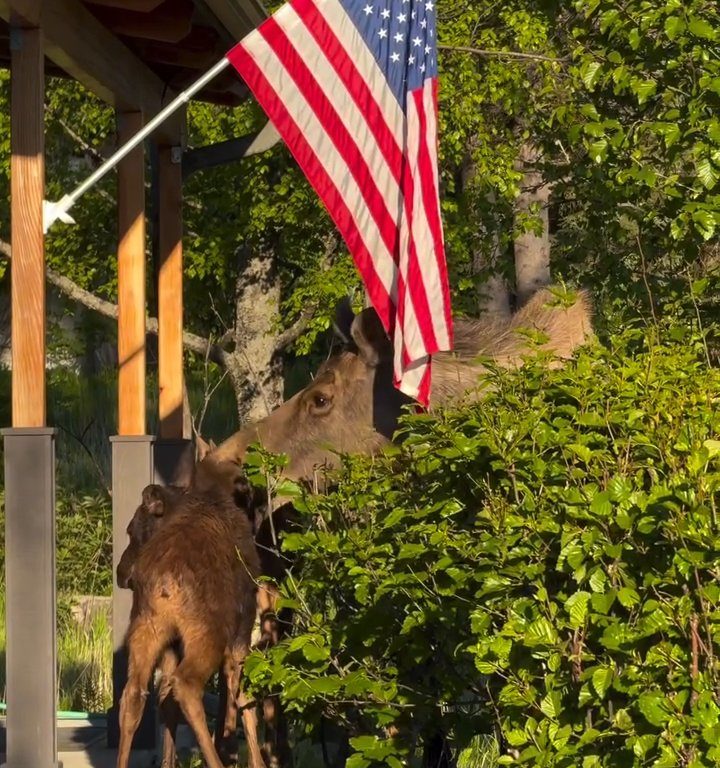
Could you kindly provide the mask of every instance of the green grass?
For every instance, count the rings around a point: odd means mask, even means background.
[[[112,702],[112,629],[108,611],[104,609],[100,610],[86,623],[78,623],[70,614],[68,602],[61,599],[58,614],[58,642],[57,655],[58,683],[57,708],[64,711],[105,712]],[[0,589],[0,698],[6,701],[6,677],[5,666],[6,650],[5,595],[3,583]]]

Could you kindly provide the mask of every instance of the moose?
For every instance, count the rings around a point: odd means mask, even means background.
[[[333,467],[340,452],[376,453],[391,441],[403,408],[410,400],[394,388],[392,381],[392,346],[375,311],[369,307],[355,316],[347,303],[337,310],[336,329],[345,346],[322,366],[311,383],[264,419],[246,427],[213,449],[194,467],[187,495],[166,497],[174,515],[163,523],[163,536],[147,537],[147,520],[134,520],[128,530],[131,540],[122,572],[134,591],[134,609],[128,637],[131,667],[121,713],[121,744],[119,768],[126,768],[129,743],[142,711],[142,696],[156,659],[162,650],[161,708],[171,735],[179,705],[194,730],[208,765],[214,768],[220,763],[201,713],[201,687],[220,661],[227,670],[228,701],[249,639],[249,615],[255,616],[253,577],[259,567],[247,518],[236,511],[244,506],[242,463],[249,444],[258,442],[271,451],[289,456],[285,474],[295,480],[312,480],[317,467]],[[540,349],[552,353],[558,363],[569,356],[592,334],[589,296],[581,291],[571,298],[558,296],[550,289],[542,289],[512,317],[456,321],[454,352],[438,354],[434,360],[431,409],[465,397],[482,397],[483,356],[501,367],[518,367],[534,345],[525,330],[538,332]],[[256,720],[242,712],[253,768],[263,765],[257,751]],[[174,639],[183,639],[187,620],[194,628],[180,662],[171,644]],[[183,591],[207,611],[212,604],[213,614],[187,612],[179,597]],[[265,612],[274,609],[266,589],[258,600]],[[150,621],[160,622],[161,633],[149,637]],[[233,559],[228,551],[236,546],[242,557]],[[214,556],[209,548],[211,539],[219,549]],[[233,718],[226,716],[226,734]],[[190,519],[198,513],[203,523]]]
[[[293,480],[311,479],[317,467],[335,465],[339,453],[349,452],[373,454],[391,440],[403,407],[411,401],[392,386],[392,346],[374,309],[368,307],[355,316],[347,303],[337,312],[336,329],[346,347],[322,366],[310,384],[257,423],[247,426],[217,446],[198,466],[195,481],[203,487],[205,477],[216,479],[224,475],[226,483],[233,483],[249,444],[258,442],[271,452],[285,454],[290,458],[284,474]],[[553,354],[558,362],[569,357],[592,333],[590,303],[588,293],[580,290],[573,296],[558,296],[559,292],[544,287],[511,317],[455,321],[455,350],[434,356],[431,409],[465,397],[482,397],[482,357],[490,358],[500,367],[517,367],[533,349],[533,342],[524,331],[533,331],[543,339],[539,349]]]
[[[175,766],[175,733],[181,711],[194,732],[208,768],[223,768],[218,750],[223,751],[236,730],[238,705],[242,707],[242,718],[248,746],[250,768],[265,768],[257,737],[257,721],[254,709],[247,706],[239,687],[242,664],[249,651],[256,612],[256,589],[260,566],[246,510],[238,508],[237,499],[221,494],[150,485],[144,489],[142,501],[128,527],[129,543],[117,567],[118,585],[133,589],[133,602],[126,642],[128,650],[128,678],[120,702],[120,737],[117,768],[127,768],[132,740],[143,712],[148,685],[159,658],[161,674],[159,697],[164,729],[162,768]],[[202,700],[204,687],[213,672],[220,668],[223,683],[215,746],[208,730]]]

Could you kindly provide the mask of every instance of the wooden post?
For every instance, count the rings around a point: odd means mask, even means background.
[[[6,658],[7,737],[6,764],[10,768],[57,768],[56,695],[55,488],[54,431],[46,427],[45,332],[45,267],[42,202],[44,195],[44,66],[43,37],[41,29],[11,26],[11,187],[12,417],[13,428],[3,430],[5,477],[5,587],[7,639]]]
[[[45,265],[42,203],[44,196],[44,65],[42,35],[40,29],[13,29],[11,96],[11,234],[13,252],[11,269],[12,343],[12,422],[14,427],[43,427],[46,423],[45,364]]]
[[[118,164],[118,204],[119,226],[118,265],[118,345],[119,367],[118,392],[118,435],[144,435],[146,431],[146,329],[145,318],[146,308],[145,267],[145,201],[143,148],[139,146]],[[119,143],[124,143],[142,128],[143,121],[141,112],[118,113]]]
[[[164,439],[181,439],[183,435],[183,348],[182,341],[183,319],[182,208],[182,180],[181,147],[160,147],[159,154],[159,271],[158,275],[159,367],[159,436]]]

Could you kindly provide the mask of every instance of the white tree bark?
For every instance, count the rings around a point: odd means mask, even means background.
[[[541,224],[541,234],[533,228],[517,236],[514,244],[516,283],[518,304],[521,305],[541,287],[550,284],[550,273],[549,205],[550,189],[537,169],[537,163],[540,156],[538,150],[526,141],[522,146],[517,165],[523,176],[520,194],[517,198],[515,210],[516,222],[520,225],[530,216]]]

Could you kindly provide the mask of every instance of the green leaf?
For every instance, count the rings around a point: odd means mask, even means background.
[[[596,494],[592,500],[590,506],[590,511],[595,514],[604,517],[610,515],[612,511],[611,498],[611,492],[608,490],[604,490]]]
[[[720,178],[709,157],[704,157],[696,162],[696,172],[699,179],[704,186],[709,190],[714,188],[719,178]]]
[[[664,28],[667,35],[670,40],[674,40],[677,36],[685,27],[685,19],[681,16],[668,16],[665,21]]]
[[[569,598],[565,603],[565,610],[570,614],[570,624],[572,628],[576,629],[583,625],[587,616],[588,603],[591,597],[590,593],[583,591],[578,591]]]
[[[641,694],[638,700],[638,707],[646,720],[652,725],[660,727],[664,725],[668,720],[670,715],[665,698],[660,692],[646,692]]]
[[[593,90],[595,83],[596,83],[602,68],[601,62],[589,62],[583,66],[581,70],[581,77],[584,84],[589,90]]]
[[[697,17],[690,17],[688,24],[688,30],[694,35],[701,38],[709,40],[715,40],[717,35],[717,28],[705,20]]]
[[[550,621],[542,616],[531,623],[526,630],[524,634],[524,638],[525,644],[529,646],[548,645],[554,645],[557,641],[557,635],[555,629]]]
[[[541,711],[548,717],[556,720],[562,711],[561,694],[556,691],[551,691],[541,700],[540,707]]]
[[[609,667],[602,667],[595,670],[592,675],[592,684],[598,696],[601,700],[604,699],[607,692],[612,682],[614,674],[613,668]]]
[[[624,587],[617,591],[617,597],[620,603],[626,608],[630,608],[638,604],[640,600],[640,598],[636,590],[628,587]]]

